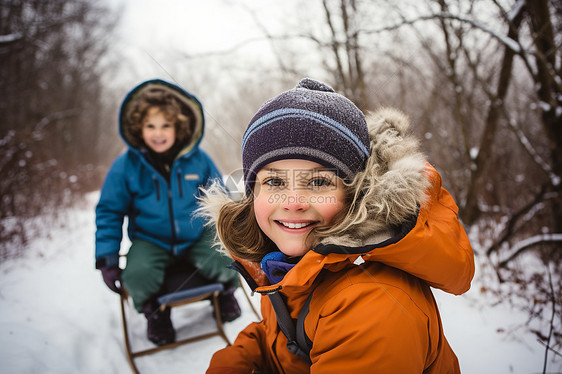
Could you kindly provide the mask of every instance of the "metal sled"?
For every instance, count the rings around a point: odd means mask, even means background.
[[[128,361],[134,373],[139,373],[134,361],[136,357],[152,354],[164,350],[177,347],[185,344],[198,341],[212,337],[219,336],[223,338],[227,345],[231,344],[224,332],[222,319],[220,314],[218,296],[223,289],[223,285],[219,283],[216,283],[165,294],[157,299],[162,310],[167,307],[172,308],[202,301],[210,300],[214,310],[214,315],[217,329],[214,332],[202,334],[153,348],[136,351],[133,351],[129,337],[126,310],[126,304],[129,299],[127,292],[123,289],[121,296],[121,312],[123,325],[124,339],[127,356]]]

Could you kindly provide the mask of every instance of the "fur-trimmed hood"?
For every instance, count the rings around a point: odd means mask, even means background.
[[[186,154],[195,148],[200,142],[203,136],[204,130],[204,114],[202,105],[197,98],[180,87],[160,79],[154,79],[143,82],[132,89],[126,96],[121,105],[119,115],[119,132],[124,141],[131,149],[140,150],[139,142],[132,134],[130,128],[131,124],[129,119],[134,106],[134,102],[139,98],[142,93],[153,91],[162,91],[172,94],[177,100],[181,107],[181,111],[189,120],[192,135],[184,141],[178,156]]]
[[[364,203],[357,207],[359,213],[345,218],[341,226],[347,229],[326,238],[304,255],[297,265],[276,285],[271,286],[259,263],[238,259],[238,269],[250,283],[260,287],[254,290],[267,293],[272,287],[281,286],[286,290],[295,287],[309,287],[322,269],[337,270],[367,261],[381,262],[404,271],[425,280],[432,286],[451,293],[460,294],[468,290],[474,271],[474,261],[470,242],[458,218],[458,208],[452,197],[442,186],[441,176],[423,157],[416,139],[409,131],[410,122],[407,116],[395,109],[384,108],[366,116],[371,140],[371,154],[365,171],[354,179],[357,193],[363,194]],[[222,206],[231,200],[229,194],[219,188],[209,192],[200,211],[209,220],[209,224],[216,224]],[[224,247],[218,243],[225,253]]]
[[[410,120],[403,112],[392,108],[383,108],[368,114],[366,118],[370,139],[370,155],[364,171],[358,174],[352,182],[352,187],[356,194],[361,196],[354,208],[354,213],[347,216],[335,231],[334,235],[324,239],[320,244],[332,244],[348,246],[362,246],[381,242],[394,236],[404,223],[415,218],[420,207],[425,202],[429,181],[424,171],[427,162],[419,149],[418,140],[410,133]]]

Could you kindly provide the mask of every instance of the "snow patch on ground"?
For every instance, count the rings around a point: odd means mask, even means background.
[[[99,194],[93,193],[88,198],[87,204],[70,211],[66,225],[50,229],[49,234],[34,240],[23,257],[0,264],[0,358],[3,373],[75,374],[80,373],[126,373],[130,370],[125,354],[118,296],[107,289],[98,270],[94,270],[94,207]],[[542,373],[544,349],[522,326],[527,318],[505,305],[492,306],[480,293],[478,273],[471,290],[463,296],[453,296],[435,290],[447,338],[459,358],[462,372],[466,374]],[[136,359],[137,366],[142,373],[204,373],[212,354],[226,344],[219,336]],[[214,328],[210,305],[205,302],[173,309],[172,318],[179,337]],[[248,324],[256,319],[242,291],[238,289],[237,296],[243,310],[242,318],[224,325],[230,341]],[[129,307],[128,311],[133,348],[138,349],[152,346],[145,338],[145,319]],[[554,357],[548,368],[549,372],[562,371],[562,359]],[[259,306],[259,296],[253,296],[254,305]]]

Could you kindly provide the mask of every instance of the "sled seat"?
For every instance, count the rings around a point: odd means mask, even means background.
[[[225,341],[227,345],[231,345],[224,331],[223,324],[220,313],[218,296],[223,290],[223,285],[219,283],[210,284],[169,293],[161,296],[157,299],[160,305],[160,309],[171,308],[177,307],[206,300],[210,300],[212,305],[217,329],[212,332],[198,335],[180,340],[164,345],[137,351],[133,351],[129,336],[125,305],[128,301],[129,297],[125,289],[122,289],[121,300],[121,311],[125,345],[128,361],[134,373],[139,373],[134,361],[136,357],[152,354],[163,350],[177,347],[189,343],[198,341],[216,336],[220,336]]]
[[[222,292],[224,288],[222,284],[218,283],[215,283],[190,289],[183,290],[170,293],[161,296],[157,299],[160,304],[160,309],[163,310],[167,307],[172,307],[185,304],[186,300],[198,299],[202,300],[208,298],[210,294],[218,293]],[[195,300],[190,302],[195,302]]]

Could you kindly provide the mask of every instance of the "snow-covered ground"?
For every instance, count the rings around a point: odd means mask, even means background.
[[[0,373],[74,374],[79,373],[128,373],[130,369],[125,356],[118,296],[107,289],[93,263],[94,229],[94,205],[98,196],[95,192],[89,196],[87,204],[71,211],[65,226],[51,229],[49,234],[34,240],[24,257],[0,264]],[[462,372],[466,374],[541,373],[543,368],[544,348],[522,328],[512,329],[525,321],[525,316],[504,306],[490,307],[479,294],[478,273],[470,291],[462,296],[453,296],[435,291],[442,315],[446,336],[459,358]],[[137,366],[142,373],[204,373],[212,354],[225,345],[222,340],[216,337],[136,359]],[[200,303],[174,309],[172,317],[180,337],[215,326],[207,303]],[[241,329],[255,319],[243,294],[238,290],[238,298],[244,311],[242,317],[225,325],[227,335],[233,340]],[[132,337],[132,344],[135,349],[151,346],[145,338],[145,319],[130,309]],[[549,364],[547,372],[562,372],[562,359],[555,358]],[[252,301],[259,305],[258,296],[253,296]]]

